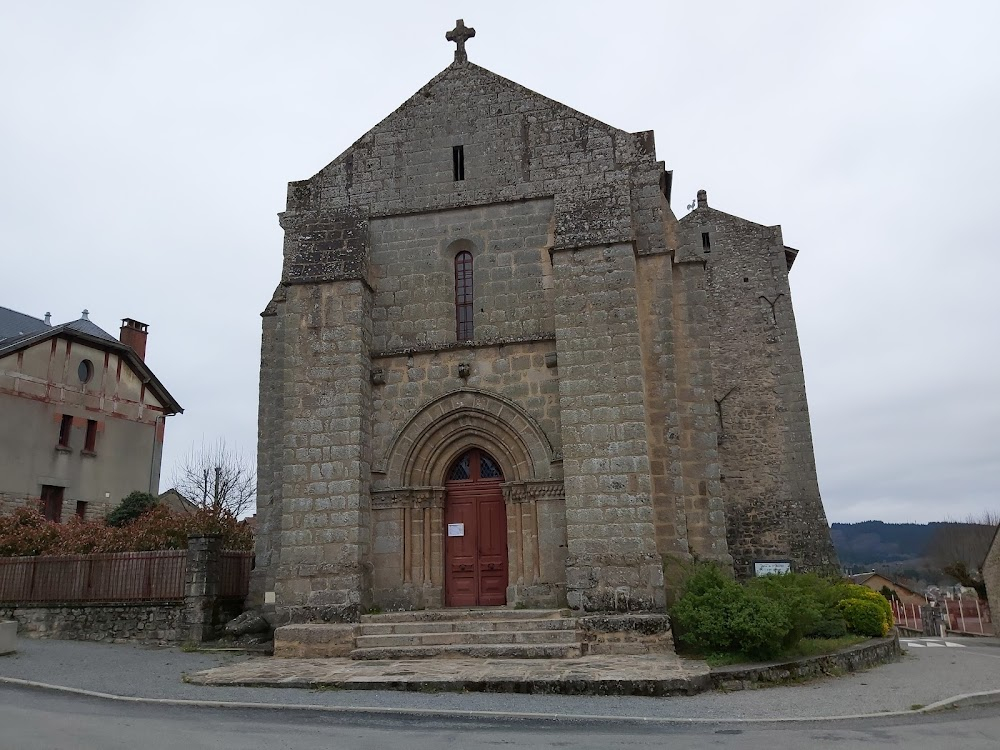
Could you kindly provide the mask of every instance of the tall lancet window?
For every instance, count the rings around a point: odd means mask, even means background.
[[[458,341],[466,341],[474,339],[473,318],[473,258],[471,252],[463,251],[457,254],[455,258],[455,291],[456,313],[456,332]]]

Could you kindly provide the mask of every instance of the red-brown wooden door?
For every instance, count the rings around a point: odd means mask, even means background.
[[[506,590],[508,578],[506,511],[500,485],[503,479],[499,466],[487,453],[473,448],[464,454],[453,464],[448,473],[445,518],[446,605],[455,607],[478,606],[500,606],[506,604]]]

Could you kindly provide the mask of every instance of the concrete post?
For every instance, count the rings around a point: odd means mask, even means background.
[[[18,624],[16,621],[0,621],[0,655],[12,653],[16,650],[16,639]]]
[[[214,610],[221,583],[221,562],[222,540],[220,535],[189,535],[185,582],[185,618],[186,640],[199,643],[209,639],[214,636]]]

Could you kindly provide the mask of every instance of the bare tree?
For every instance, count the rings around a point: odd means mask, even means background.
[[[985,511],[979,514],[970,516],[963,522],[947,522],[938,527],[931,538],[926,551],[926,556],[929,562],[939,569],[958,567],[977,577],[991,544],[1000,520],[1000,513],[993,511]]]
[[[190,451],[180,464],[176,465],[173,475],[174,487],[194,503],[217,514],[227,513],[238,517],[253,509],[256,496],[256,469],[255,462],[236,450],[230,448],[222,438],[213,445],[192,446]]]

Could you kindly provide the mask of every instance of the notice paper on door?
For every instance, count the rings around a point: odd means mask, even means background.
[[[464,523],[448,523],[448,537],[465,537],[465,532]]]

